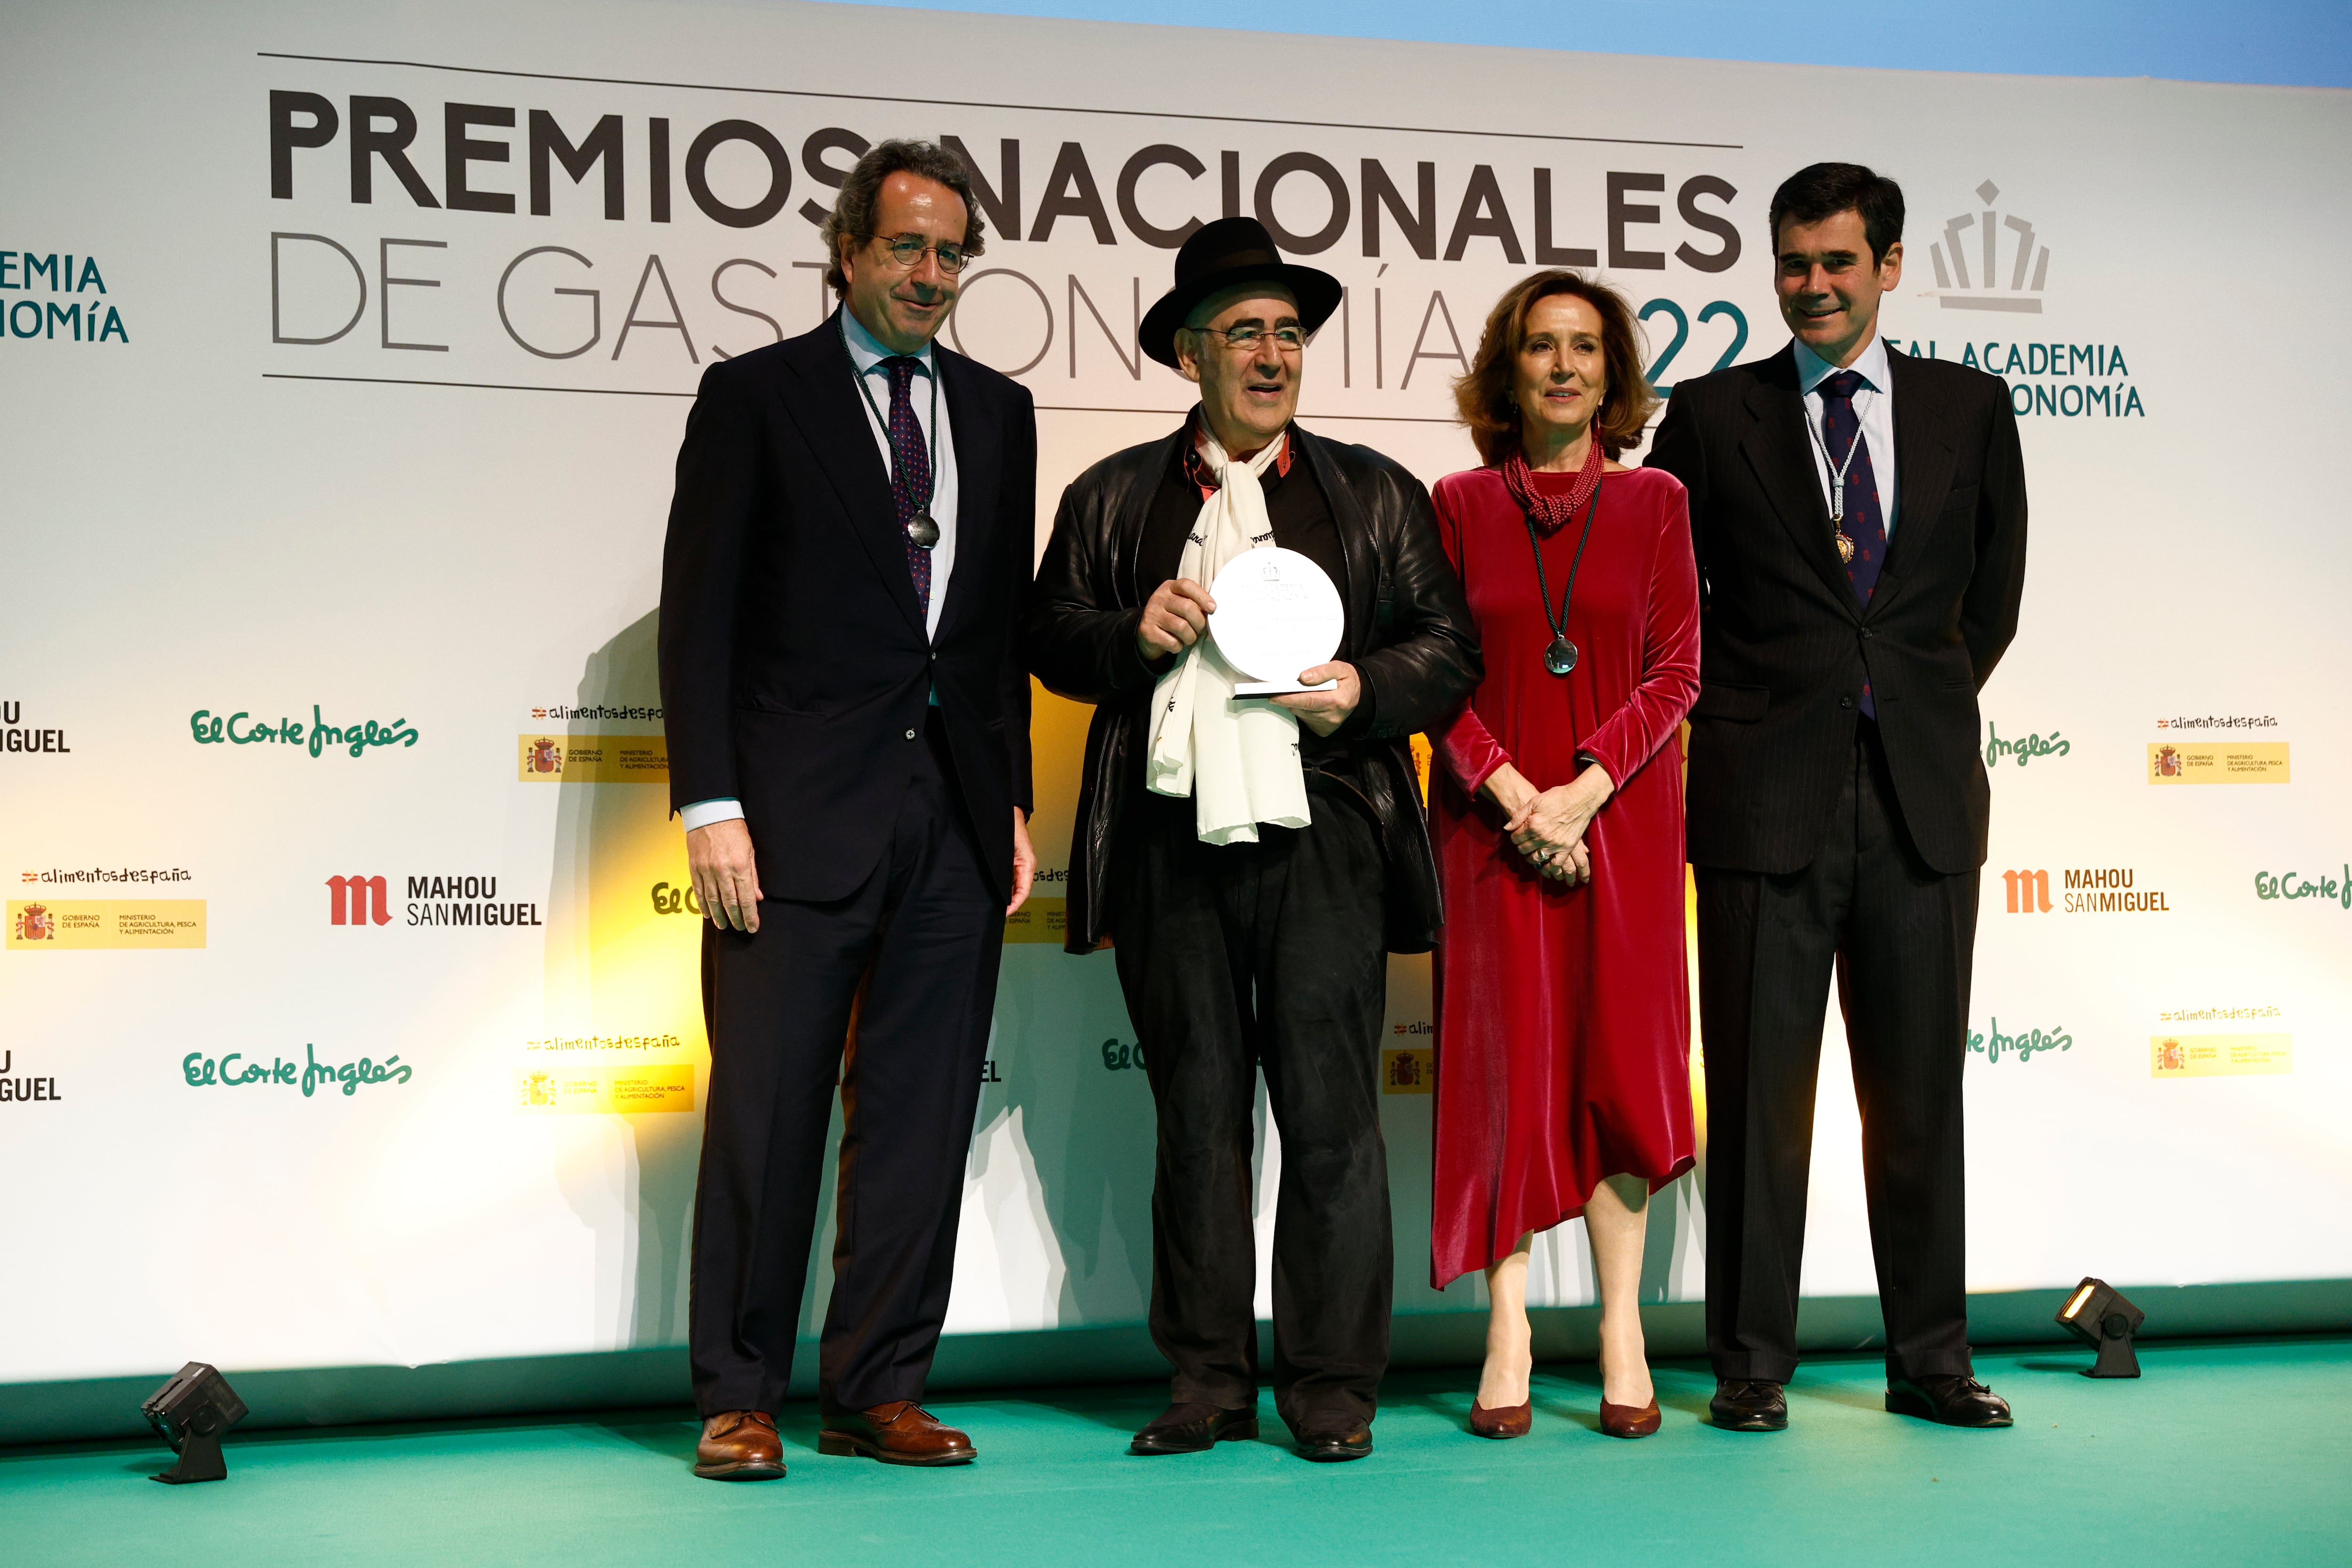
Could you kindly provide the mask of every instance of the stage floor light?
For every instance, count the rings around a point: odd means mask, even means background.
[[[226,1479],[220,1436],[248,1414],[248,1408],[215,1368],[207,1363],[190,1362],[142,1404],[142,1414],[180,1457],[173,1468],[150,1479],[173,1485]]]
[[[2083,1370],[2083,1375],[2094,1377],[2136,1378],[2141,1375],[2133,1339],[2145,1319],[2144,1313],[2103,1280],[2085,1276],[2057,1315],[2057,1323],[2098,1352],[2094,1366]]]

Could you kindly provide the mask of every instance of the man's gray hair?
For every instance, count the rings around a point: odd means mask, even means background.
[[[935,142],[914,139],[890,139],[876,144],[861,157],[843,183],[833,210],[820,229],[827,253],[826,282],[839,294],[845,294],[848,281],[840,263],[842,239],[859,246],[875,237],[875,212],[881,185],[893,173],[907,172],[948,186],[962,202],[968,214],[962,246],[968,255],[977,257],[984,248],[984,222],[963,160]]]

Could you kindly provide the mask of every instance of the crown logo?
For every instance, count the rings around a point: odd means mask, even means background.
[[[1992,207],[2000,192],[1990,179],[1974,191],[1985,206],[1980,212],[1961,214],[1948,220],[1940,241],[1929,246],[1941,307],[2041,314],[2050,254],[2047,245],[2038,246],[2033,224],[2017,216],[2002,216]],[[2000,284],[2000,264],[2003,229],[2014,235],[2010,249],[2012,260],[2006,287]],[[1978,266],[1972,278],[1970,268],[1971,251]]]

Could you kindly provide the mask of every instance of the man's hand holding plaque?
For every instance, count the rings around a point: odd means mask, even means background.
[[[1297,689],[1270,698],[1275,704],[1289,709],[1318,736],[1328,736],[1346,722],[1361,700],[1361,684],[1354,665],[1343,661],[1333,661],[1310,668],[1300,674]]]
[[[1179,655],[1193,644],[1207,627],[1209,616],[1216,606],[1207,589],[1188,577],[1164,581],[1148,601],[1139,618],[1137,632],[1139,647],[1147,661],[1155,661],[1172,655]]]

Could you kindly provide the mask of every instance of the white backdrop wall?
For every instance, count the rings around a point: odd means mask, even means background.
[[[2023,629],[1984,702],[1996,803],[1968,1065],[1973,1289],[2352,1275],[2347,668],[2352,556],[2330,480],[2341,440],[2352,96],[2339,92],[1817,69],[1258,36],[800,5],[20,5],[0,63],[0,859],[9,924],[0,964],[0,1168],[10,1289],[0,1293],[0,1382],[136,1372],[198,1354],[236,1367],[402,1363],[678,1342],[706,1054],[679,831],[666,816],[653,632],[670,465],[699,369],[822,320],[815,222],[857,148],[888,134],[957,138],[988,185],[989,243],[954,322],[957,343],[1029,384],[1041,405],[1040,539],[1062,485],[1097,456],[1170,429],[1189,400],[1133,343],[1188,221],[1255,210],[1349,290],[1309,354],[1303,419],[1437,476],[1473,461],[1446,395],[1494,296],[1539,262],[1595,266],[1643,307],[1661,383],[1778,347],[1762,217],[1775,183],[1815,158],[1862,159],[1900,178],[1911,202],[1908,269],[1884,322],[1900,346],[2005,374],[2022,420],[2034,514]],[[966,1192],[952,1332],[1135,1322],[1148,1289],[1150,1104],[1108,958],[1058,951],[1059,892],[1085,710],[1040,698],[1042,899],[1010,948]],[[1475,1284],[1427,1288],[1427,965],[1392,965],[1386,1085],[1402,1311],[1476,1308]],[[1871,1291],[1852,1100],[1830,1018],[1806,1290]],[[1648,1295],[1696,1300],[1706,1238],[1702,1170],[1656,1205]],[[1538,1248],[1538,1300],[1591,1299],[1575,1226]]]

